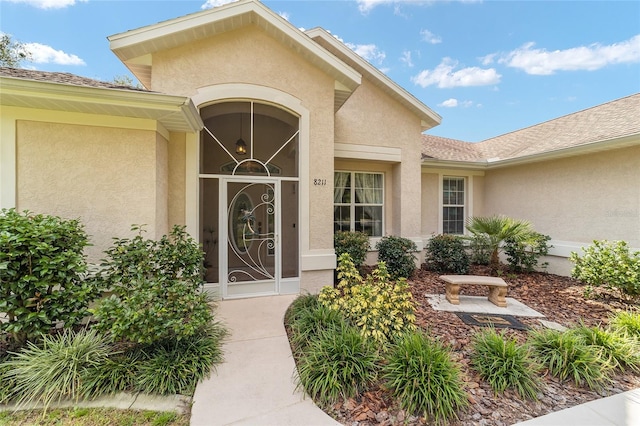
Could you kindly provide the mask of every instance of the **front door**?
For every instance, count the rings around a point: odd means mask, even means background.
[[[200,177],[200,238],[205,254],[205,289],[215,297],[234,298],[278,294],[294,294],[299,292],[300,284],[299,173],[299,140],[298,117],[276,106],[247,101],[234,101],[209,105],[201,109],[204,125],[199,152]]]
[[[222,279],[223,299],[251,295],[259,295],[278,294],[279,290],[278,285],[280,273],[280,250],[278,238],[279,230],[279,202],[277,181],[252,179],[252,181],[242,180],[226,180],[226,212],[224,227],[226,231],[226,265]]]

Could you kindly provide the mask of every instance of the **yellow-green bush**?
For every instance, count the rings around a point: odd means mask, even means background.
[[[342,254],[339,259],[337,288],[327,287],[323,288],[319,296],[320,302],[331,309],[341,311],[346,318],[361,331],[362,335],[380,342],[385,342],[393,337],[415,328],[415,309],[412,297],[406,279],[391,280],[384,262],[380,262],[375,270],[363,280],[348,254]]]

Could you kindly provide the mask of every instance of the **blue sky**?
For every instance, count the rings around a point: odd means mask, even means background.
[[[442,124],[431,130],[430,134],[469,141],[479,141],[623,97],[640,91],[640,1],[400,1],[378,0],[343,1],[264,1],[265,4],[299,28],[324,27],[444,118]],[[170,19],[228,2],[223,0],[178,1],[28,0],[0,0],[0,31],[25,44],[31,50],[34,60],[22,65],[27,68],[49,71],[62,71],[107,81],[130,73],[109,50],[107,36]]]

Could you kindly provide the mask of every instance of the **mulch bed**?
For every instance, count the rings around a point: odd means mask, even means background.
[[[548,374],[542,377],[544,384],[537,401],[523,401],[512,390],[498,396],[469,366],[471,336],[481,327],[466,324],[453,312],[434,311],[426,300],[424,294],[444,294],[444,284],[433,271],[418,270],[410,281],[412,292],[417,305],[417,325],[448,344],[453,349],[453,355],[462,367],[470,404],[467,410],[459,415],[459,420],[451,421],[449,425],[488,425],[497,426],[510,425],[589,401],[640,387],[640,376],[631,372],[617,374],[606,388],[599,392],[575,386],[572,382],[561,382]],[[569,327],[580,322],[590,325],[605,324],[612,313],[635,306],[631,302],[621,299],[615,292],[597,291],[592,299],[585,299],[583,285],[571,278],[542,273],[522,273],[503,276],[509,287],[507,296],[516,299],[544,315],[544,319]],[[373,389],[359,397],[342,401],[334,406],[329,414],[345,425],[356,426],[405,424],[410,425],[427,425],[426,419],[409,415],[398,408],[384,389]],[[486,296],[486,288],[470,286],[464,288],[464,295]],[[541,328],[540,321],[535,318],[517,317],[521,322],[532,328]],[[514,329],[506,329],[508,333],[524,341],[528,332]],[[489,275],[487,267],[476,266],[470,273],[477,275]]]

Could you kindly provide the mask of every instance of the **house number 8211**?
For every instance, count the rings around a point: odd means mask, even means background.
[[[325,186],[327,184],[327,180],[325,179],[313,179],[313,182],[314,186]]]

